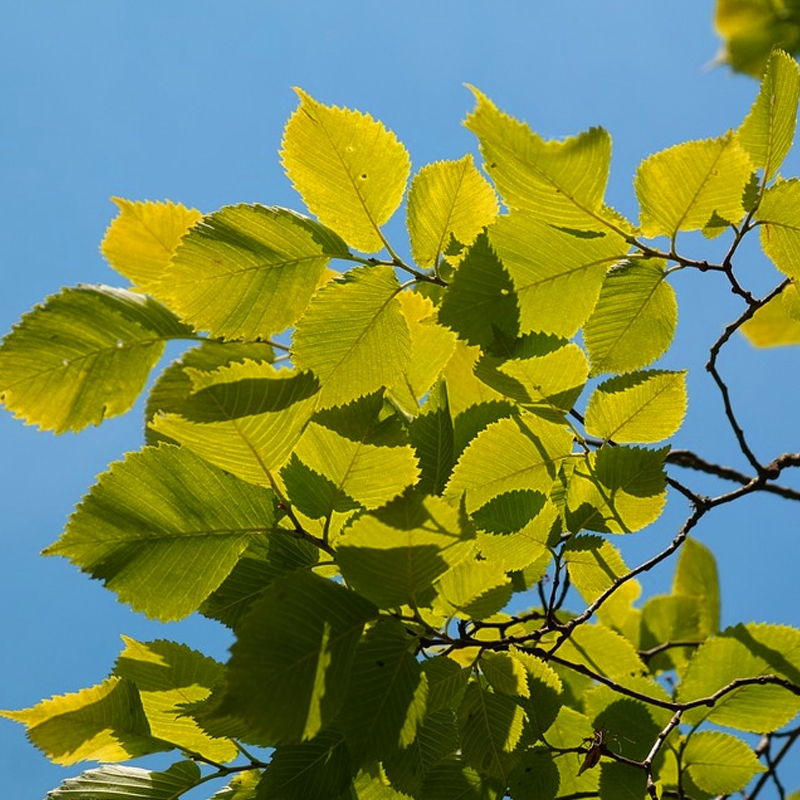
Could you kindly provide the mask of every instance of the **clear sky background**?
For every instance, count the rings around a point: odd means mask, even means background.
[[[561,138],[600,124],[610,131],[615,146],[607,201],[632,219],[638,216],[631,182],[637,164],[650,153],[690,139],[719,135],[740,123],[757,93],[757,82],[722,69],[705,69],[720,47],[712,26],[712,0],[558,0],[406,0],[402,3],[310,0],[246,2],[86,0],[4,3],[0,12],[0,187],[0,332],[50,293],[79,282],[125,285],[100,256],[99,243],[116,210],[108,198],[175,200],[209,213],[225,204],[250,201],[301,208],[277,155],[284,123],[296,105],[295,84],[322,102],[358,108],[382,120],[408,146],[415,170],[431,161],[478,151],[461,122],[473,105],[466,81],[545,137]],[[39,552],[58,537],[73,507],[108,464],[143,444],[142,403],[126,416],[76,435],[43,434],[0,411],[0,708],[23,708],[45,697],[91,686],[105,677],[121,647],[119,636],[179,639],[224,661],[230,638],[221,626],[201,618],[166,626],[139,617],[63,559],[41,558]],[[768,497],[723,507],[703,519],[696,536],[716,552],[723,586],[723,622],[768,621],[800,626],[798,596],[799,506]],[[717,275],[677,274],[680,319],[676,345],[663,366],[691,369],[689,417],[674,443],[731,466],[745,467],[720,416],[721,401],[703,372],[705,348],[741,310]],[[758,352],[738,338],[719,363],[760,458],[768,460],[784,450],[798,451],[798,350],[790,347]],[[55,768],[26,742],[22,726],[0,719],[0,770],[3,796],[13,800],[37,800],[81,767]],[[630,564],[664,548],[683,518],[686,506],[677,497],[657,525],[621,544]],[[739,266],[760,292],[778,283],[777,273],[751,248]],[[674,565],[672,561],[644,579],[646,593],[668,591]],[[675,476],[713,493],[722,486],[674,469]],[[800,160],[795,149],[782,168],[786,176],[800,174]],[[691,237],[684,250],[715,254],[700,237]],[[390,226],[390,239],[402,241],[401,222]],[[793,766],[791,786],[800,786],[800,766]]]

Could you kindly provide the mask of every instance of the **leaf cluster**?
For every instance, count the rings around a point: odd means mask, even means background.
[[[769,745],[800,709],[800,631],[762,623],[719,630],[719,587],[713,555],[689,534],[712,509],[761,489],[799,498],[775,481],[799,462],[795,453],[759,462],[738,423],[715,358],[736,330],[761,345],[800,340],[800,182],[777,174],[794,138],[800,74],[791,57],[775,52],[751,111],[737,130],[656,153],[641,163],[634,181],[641,219],[630,222],[604,202],[612,139],[599,127],[562,141],[546,141],[473,88],[476,104],[464,123],[477,139],[488,180],[469,156],[424,166],[411,177],[410,156],[394,134],[367,114],[322,104],[303,92],[283,134],[282,164],[313,218],[285,208],[240,204],[204,215],[176,204],[122,201],[101,249],[131,289],[84,285],[61,291],[25,315],[0,346],[0,397],[10,412],[49,431],[76,431],[131,408],[170,339],[193,345],[157,377],[147,399],[146,445],[102,474],[46,553],[66,557],[136,610],[166,622],[198,612],[230,628],[236,638],[226,665],[172,641],[126,642],[111,675],[91,688],[3,714],[24,724],[32,741],[57,763],[106,762],[64,783],[49,796],[167,800],[215,779],[228,781],[213,797],[226,800],[437,800],[447,798],[708,797],[742,791],[759,773],[779,781]],[[686,268],[722,274],[745,308],[710,350],[709,370],[752,475],[740,476],[668,446],[687,410],[686,373],[655,365],[672,343],[678,313],[671,275]],[[660,518],[670,489],[688,504],[687,516],[670,545],[636,568],[627,567],[611,535],[636,535]],[[755,229],[780,275],[774,292],[758,300],[740,283],[733,265],[740,242]],[[672,477],[669,468],[703,465],[738,488],[709,499]],[[639,605],[639,575],[677,552],[673,590]],[[690,258],[678,247],[688,230],[731,240],[720,264]],[[174,751],[180,759],[163,772],[116,764],[158,751]],[[410,258],[384,232],[404,200]],[[732,731],[765,735],[755,750]]]

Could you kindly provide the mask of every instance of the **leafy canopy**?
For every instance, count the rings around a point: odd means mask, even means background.
[[[111,674],[95,686],[4,715],[25,725],[31,741],[57,763],[105,762],[63,783],[50,797],[173,799],[216,778],[226,782],[213,796],[222,800],[391,800],[604,798],[732,794],[777,771],[781,757],[762,760],[740,732],[772,736],[800,712],[800,631],[767,623],[719,629],[720,594],[714,557],[691,533],[717,507],[763,489],[798,501],[798,492],[777,483],[783,470],[799,465],[796,453],[758,461],[736,416],[716,358],[737,329],[759,346],[800,342],[800,180],[777,177],[794,137],[800,74],[793,59],[776,50],[751,110],[737,130],[654,153],[636,171],[639,221],[625,219],[605,204],[612,138],[599,127],[562,141],[547,141],[478,92],[465,126],[476,135],[485,175],[469,154],[412,171],[405,147],[380,122],[361,112],[325,105],[303,92],[283,135],[282,164],[313,218],[289,209],[240,204],[204,214],[173,203],[122,201],[102,245],[105,256],[134,287],[81,286],[65,289],[22,317],[0,346],[0,398],[13,414],[48,431],[76,431],[131,408],[170,339],[190,340],[193,346],[158,376],[148,396],[146,445],[99,476],[47,554],[65,556],[136,610],[165,622],[199,612],[231,628],[236,639],[226,665],[170,641],[138,642],[128,638]],[[678,302],[670,277],[685,268],[720,272],[744,308],[710,349],[709,371],[751,474],[736,473],[668,444],[687,413],[686,371],[656,364],[673,344]],[[669,502],[684,503],[686,516],[669,545],[632,570],[613,539],[647,530]],[[774,290],[758,300],[741,284],[733,266],[740,242],[755,231],[775,267]],[[677,553],[673,591],[642,602],[636,576]],[[718,265],[683,253],[684,232],[700,231],[709,238],[729,237],[728,253]],[[735,482],[734,490],[709,498],[674,476],[679,467],[697,468]],[[159,772],[117,763],[164,750],[175,753],[173,766]],[[406,198],[407,243],[390,243],[384,228]],[[729,5],[721,1],[717,25],[729,29]],[[730,57],[745,58],[734,36]]]

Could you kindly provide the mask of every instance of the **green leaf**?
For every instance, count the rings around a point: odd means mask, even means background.
[[[743,3],[739,0],[717,0],[715,12],[715,26],[719,35],[725,39],[724,48],[719,60],[730,65],[736,71],[746,73],[757,79],[761,78],[773,48],[779,46],[794,54],[800,50],[800,15],[791,3],[782,2],[777,4],[769,0],[747,0]]]
[[[484,651],[480,654],[479,663],[481,670],[487,681],[494,691],[514,697],[530,697],[530,691],[528,684],[528,673],[521,659],[512,657],[509,653],[503,652]]]
[[[202,213],[195,209],[188,209],[183,205],[170,202],[135,202],[116,197],[111,200],[118,206],[120,212],[107,231],[100,250],[115,270],[126,277],[141,291],[153,293],[168,267],[172,256],[182,238],[202,217]]]
[[[281,152],[282,160],[288,176],[310,210],[324,224],[332,228],[356,249],[369,253],[380,251],[385,244],[379,229],[400,205],[410,171],[409,155],[398,139],[379,122],[360,112],[320,104],[300,89],[296,89],[301,103],[286,125]]]
[[[427,707],[428,713],[434,713],[443,709],[456,709],[460,703],[467,684],[468,672],[448,657],[443,655],[438,655],[424,661],[422,667],[427,679],[428,689],[428,698]]]
[[[321,383],[320,403],[324,406],[338,405],[386,386],[392,386],[404,377],[412,352],[412,343],[405,317],[397,297],[400,287],[392,268],[381,266],[355,269],[345,274],[341,280],[333,281],[316,294],[297,326],[292,353],[296,367],[313,371]]]
[[[476,97],[476,107],[463,124],[478,137],[486,169],[494,181],[505,204],[510,208],[530,211],[543,223],[559,227],[581,230],[604,230],[615,222],[613,214],[602,205],[610,167],[611,138],[603,128],[595,128],[562,142],[543,140],[526,125],[504,114],[484,95],[473,87],[469,87]]]
[[[126,461],[114,463],[108,472],[103,474],[72,516],[61,538],[43,552],[48,555],[63,555],[98,579],[102,579],[108,588],[136,610],[163,621],[181,619],[194,611],[228,576],[253,535],[269,530],[274,524],[273,494],[243,482],[204,462],[185,449],[163,445],[127,455]]]
[[[520,761],[509,776],[509,796],[515,800],[554,800],[558,794],[560,781],[559,774],[553,755],[549,751],[536,749],[524,752],[521,756]]]
[[[319,385],[313,374],[283,369],[276,369],[269,363],[248,362],[231,364],[212,372],[186,370],[193,382],[194,394],[180,407],[180,414],[172,413],[156,416],[150,424],[157,433],[174,440],[206,460],[248,482],[261,485],[271,485],[272,473],[285,463],[301,435],[317,404]]]
[[[548,548],[559,516],[557,508],[539,492],[513,491],[496,497],[474,513],[473,518],[480,529],[477,539],[477,546],[484,558],[503,567],[507,571],[522,570],[549,553]]]
[[[663,467],[664,460],[669,449],[649,450],[630,446],[612,447],[605,446],[596,452],[587,454],[578,459],[568,484],[566,520],[568,528],[574,532],[584,528],[605,533],[629,533],[641,529],[658,518],[666,501],[666,478]]]
[[[759,308],[752,317],[741,326],[740,330],[751,344],[758,347],[767,347],[800,344],[800,320],[797,313],[796,306],[798,293],[794,282],[778,296],[773,298],[767,303]]]
[[[516,210],[499,218],[488,233],[490,243],[512,280],[519,308],[519,332],[543,331],[567,338],[571,338],[589,317],[596,304],[608,268],[625,256],[629,246],[621,235],[612,232],[586,237],[543,223],[534,213]]]
[[[214,685],[222,676],[222,665],[196,651],[178,643],[162,640],[145,643],[123,636],[126,647],[118,658],[113,671],[114,675],[132,681],[138,689],[143,709],[153,735],[187,751],[217,761],[232,761],[239,754],[232,740],[211,738],[200,729],[195,721],[184,713],[184,704],[199,702],[209,695]]]
[[[641,208],[641,226],[643,235],[651,238],[663,235],[673,238],[679,231],[703,229],[715,215],[733,224],[738,224],[745,213],[742,203],[743,192],[753,172],[753,165],[747,152],[733,133],[729,133],[718,138],[684,143],[647,157],[639,166],[635,181],[636,192]]]
[[[321,279],[331,256],[348,256],[347,246],[339,237],[312,220],[283,208],[240,204],[224,208],[205,217],[188,232],[176,250],[169,267],[155,290],[156,295],[196,328],[210,331],[213,336],[229,340],[267,338],[292,326],[302,314]]]
[[[500,800],[505,792],[505,787],[500,785],[496,780],[483,776],[470,767],[466,766],[461,760],[452,759],[443,761],[435,766],[427,776],[420,793],[425,800]]]
[[[426,716],[414,741],[406,748],[396,752],[382,763],[393,787],[416,797],[424,781],[435,765],[456,752],[459,747],[455,716],[451,709],[442,709]]]
[[[295,456],[311,469],[327,479],[330,498],[325,505],[332,510],[347,510],[352,507],[352,501],[368,509],[373,509],[383,505],[399,495],[407,487],[416,482],[419,472],[413,450],[410,446],[394,447],[380,446],[342,436],[332,429],[312,421],[308,425],[295,449]]]
[[[634,373],[609,379],[598,386],[590,397],[585,414],[585,426],[588,433],[607,441],[626,442],[656,442],[670,437],[678,430],[686,413],[687,399],[685,382],[686,372],[671,372],[659,370]]]
[[[800,71],[795,60],[783,51],[773,51],[761,84],[759,95],[737,133],[740,143],[749,154],[754,167],[764,170],[764,183],[772,180],[791,147],[795,131],[798,101],[800,94]]]
[[[210,800],[256,800],[258,784],[261,778],[262,773],[257,770],[248,770],[233,777],[227,785],[215,793]]]
[[[778,270],[791,278],[800,278],[800,200],[800,180],[793,179],[785,181],[779,181],[765,191],[761,202],[755,213],[755,217],[761,225],[760,238],[763,251],[774,263]]]
[[[485,234],[481,234],[467,252],[455,274],[444,296],[439,311],[438,320],[458,334],[460,338],[471,344],[487,346],[493,341],[498,330],[515,337],[518,331],[519,311],[513,284],[507,271],[496,255]]]
[[[455,350],[456,338],[452,331],[438,323],[436,311],[431,301],[418,292],[404,291],[397,296],[407,323],[412,345],[412,353],[402,379],[390,387],[391,396],[409,413],[417,415],[421,402],[431,389]]]
[[[161,357],[166,341],[177,338],[192,338],[194,333],[166,308],[150,298],[130,291],[103,286],[78,285],[61,291],[27,313],[4,339],[0,348],[0,399],[15,416],[43,429],[62,433],[68,430],[77,431],[129,410],[144,386],[150,371]]]
[[[512,589],[511,582],[505,573],[505,566],[501,563],[482,561],[465,560],[457,564],[440,577],[437,584],[438,595],[436,607],[442,614],[477,620],[485,619],[500,611],[510,600]]]
[[[339,540],[337,546],[337,558],[342,574],[349,585],[382,608],[392,608],[406,604],[416,606],[430,603],[433,595],[432,583],[450,567],[472,552],[474,532],[456,508],[435,497],[423,497],[411,491],[371,514],[365,514],[356,519]]]
[[[476,168],[470,154],[457,161],[443,161],[430,164],[422,168],[412,181],[408,198],[408,224],[412,254],[417,264],[423,268],[432,268],[446,248],[451,236],[464,245],[471,245],[481,230],[492,223],[498,212],[498,202],[493,189]]]
[[[511,342],[496,341],[494,345],[481,359],[476,366],[475,373],[478,377],[496,390],[532,411],[555,422],[561,421],[580,395],[588,375],[588,365],[584,352],[575,344],[551,335],[537,333],[525,335]]]
[[[97,686],[40,702],[37,706],[19,711],[0,711],[0,715],[26,725],[28,738],[56,764],[67,766],[86,760],[115,762],[170,749],[170,745],[152,736],[136,687],[132,682],[121,678],[112,677]]]
[[[698,599],[700,610],[700,629],[703,635],[712,635],[718,633],[720,621],[720,592],[718,572],[714,556],[708,548],[695,539],[687,537],[681,548],[672,589],[674,594]]]
[[[627,686],[629,682],[646,671],[643,662],[628,639],[602,625],[594,624],[585,624],[576,627],[559,649],[560,656],[569,661],[586,666],[604,676],[615,679],[623,686]]]
[[[690,735],[683,753],[683,762],[695,784],[701,789],[713,794],[726,795],[743,790],[756,774],[766,771],[766,767],[760,763],[752,749],[742,740],[729,734],[717,731],[704,731]]]
[[[471,442],[458,461],[446,490],[446,497],[456,502],[466,491],[466,508],[470,513],[498,495],[515,490],[534,490],[547,494],[555,478],[558,462],[567,457],[572,449],[572,435],[566,427],[547,422],[533,415],[524,415],[519,417],[502,419],[488,426]]]
[[[614,763],[603,763],[600,775],[599,792],[599,800],[640,800],[647,796],[647,775],[642,770],[626,764],[616,762]]]
[[[420,477],[417,485],[420,491],[435,495],[441,494],[451,473],[455,462],[453,422],[450,413],[447,386],[442,380],[430,393],[421,413],[410,422],[408,429],[409,440],[416,452],[420,471]]]
[[[590,357],[592,377],[606,372],[625,373],[645,367],[665,353],[672,341],[677,321],[677,306],[674,291],[665,279],[665,265],[661,260],[623,261],[607,274],[597,305],[584,328],[585,344]]]
[[[75,778],[66,779],[58,788],[48,793],[49,800],[118,800],[122,798],[129,800],[174,800],[200,783],[201,773],[197,765],[191,761],[181,761],[174,764],[164,771],[152,771],[136,767],[109,765],[87,771]]]
[[[562,691],[562,683],[557,674],[542,660],[512,647],[509,652],[513,658],[525,667],[528,690],[524,700],[519,701],[526,713],[527,720],[526,735],[533,741],[541,740],[546,732],[555,721],[563,704]]]
[[[399,748],[406,748],[414,741],[425,714],[427,695],[427,681],[419,663],[412,653],[416,640],[411,640],[401,623],[391,620],[379,622],[367,632],[360,642],[354,659],[349,689],[338,720],[351,752],[361,760],[378,759],[383,760]]]
[[[201,606],[199,610],[203,615],[218,620],[232,629],[237,628],[265,587],[278,578],[296,570],[310,567],[318,562],[320,550],[312,544],[279,529],[273,529],[271,533],[251,537],[247,548],[223,583]]]
[[[257,800],[273,800],[278,797],[284,800],[308,800],[312,798],[336,798],[347,787],[357,768],[354,764],[342,734],[329,728],[310,740],[297,744],[284,745],[276,749],[258,787]]]
[[[355,778],[349,792],[342,796],[337,800],[411,800],[408,796],[397,791],[387,783],[382,764],[364,769]]]
[[[574,748],[583,746],[585,739],[592,737],[594,732],[590,720],[584,715],[564,704],[559,711],[557,719],[547,732],[547,741],[549,746],[555,748]],[[598,770],[585,770],[579,778],[577,773],[581,763],[580,757],[568,754],[554,759],[559,772],[559,795],[568,797],[574,793],[597,793],[599,778]]]
[[[736,679],[772,675],[783,677],[796,684],[800,684],[800,631],[784,626],[760,624],[743,625],[739,624],[710,639],[696,650],[687,667],[678,690],[677,701],[683,703],[709,697]],[[696,724],[703,720],[745,731],[760,733],[776,730],[791,720],[800,710],[800,698],[779,685],[747,685],[724,694],[712,707],[702,706],[687,711],[684,718],[689,724]]]
[[[159,414],[175,413],[181,416],[191,415],[191,403],[194,390],[191,376],[199,371],[211,372],[236,362],[253,361],[270,363],[274,361],[274,352],[272,346],[266,343],[256,342],[246,343],[232,342],[224,343],[211,340],[207,340],[187,351],[178,359],[170,364],[159,376],[147,396],[145,415],[146,420],[150,421]],[[147,444],[156,444],[161,441],[171,441],[168,437],[158,434],[149,424],[145,432]]]
[[[289,744],[312,739],[330,723],[339,711],[345,696],[354,655],[364,624],[377,615],[377,609],[365,599],[338,584],[303,570],[275,581],[265,589],[239,627],[226,672],[226,681],[196,713],[201,725],[212,735],[234,737],[266,746]]]
[[[468,686],[458,713],[458,721],[461,738],[462,752],[467,762],[481,773],[506,781],[515,761],[513,754],[521,738],[524,720],[523,710],[510,697],[490,691],[474,680]]]
[[[563,550],[562,556],[568,570],[570,582],[579,592],[586,603],[590,604],[622,576],[629,572],[618,550],[608,541],[598,536],[579,535],[571,538]]]

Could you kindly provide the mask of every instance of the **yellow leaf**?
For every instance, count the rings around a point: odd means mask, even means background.
[[[160,280],[169,264],[172,254],[183,236],[202,216],[200,211],[170,202],[136,202],[118,198],[111,198],[121,212],[110,226],[101,245],[101,251],[114,269],[129,279],[139,290],[155,294],[153,290]]]
[[[336,231],[350,246],[367,253],[377,252],[385,246],[379,227],[387,222],[401,202],[410,170],[409,155],[395,135],[370,116],[350,109],[322,105],[300,89],[296,90],[302,102],[285,127],[281,156],[287,174],[308,208],[324,224]]]

